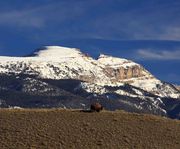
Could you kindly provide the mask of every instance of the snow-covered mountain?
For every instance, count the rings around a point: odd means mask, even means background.
[[[61,92],[58,85],[53,86],[48,84],[47,80],[52,80],[57,82],[60,80],[77,80],[80,82],[69,92],[72,94],[80,95],[81,97],[86,98],[96,99],[104,97],[107,99],[114,100],[114,98],[118,101],[121,97],[121,96],[130,98],[132,101],[121,100],[121,105],[126,105],[133,108],[131,109],[144,110],[155,110],[160,112],[163,116],[167,114],[164,103],[162,99],[167,99],[175,101],[177,107],[177,101],[180,101],[180,92],[171,84],[163,82],[154,77],[153,75],[140,65],[130,60],[119,58],[101,54],[98,59],[94,59],[87,54],[82,53],[80,50],[73,48],[69,48],[57,46],[47,46],[37,50],[29,56],[23,57],[8,57],[0,56],[0,71],[1,77],[8,76],[16,76],[16,80],[19,80],[23,75],[23,81],[21,78],[21,91],[27,93],[27,92],[33,94],[35,91],[38,94],[44,93],[51,94],[58,96],[59,92]],[[0,88],[7,90],[9,90],[9,87],[0,84]],[[80,90],[86,92],[84,96],[79,92]],[[1,105],[5,100],[1,99]],[[151,112],[156,114],[159,112]],[[63,88],[63,86],[60,87],[66,92]],[[86,104],[82,103],[81,104],[86,106]],[[151,105],[148,108],[148,104]],[[8,85],[12,85],[11,83]]]

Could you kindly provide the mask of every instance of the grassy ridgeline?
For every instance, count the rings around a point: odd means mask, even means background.
[[[77,110],[67,110],[53,109],[49,110],[45,109],[33,110],[16,110],[0,109],[0,149],[10,148],[14,149],[29,148],[33,149],[34,148],[42,149],[47,148],[51,149],[58,148],[120,148],[133,148],[142,149],[147,148],[180,149],[180,121],[149,115],[132,114],[120,111],[111,112],[109,111],[104,111],[100,113],[96,113],[80,112]]]

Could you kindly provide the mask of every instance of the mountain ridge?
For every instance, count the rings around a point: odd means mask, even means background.
[[[0,72],[3,73],[3,68],[5,72],[20,73],[23,71],[28,74],[28,68],[30,72],[34,71],[38,75],[43,78],[56,79],[67,79],[69,78],[74,79],[78,79],[92,83],[104,86],[105,85],[111,85],[113,86],[120,85],[123,83],[129,83],[137,87],[141,87],[148,91],[156,90],[154,92],[161,96],[164,96],[163,94],[157,91],[156,85],[162,85],[160,80],[156,79],[151,73],[146,70],[140,65],[132,61],[125,59],[118,58],[106,55],[100,55],[97,60],[90,57],[86,54],[84,54],[77,49],[73,48],[67,48],[55,46],[46,46],[42,51],[42,48],[34,53],[36,55],[33,57],[1,57],[0,63],[5,63],[5,66],[1,65],[0,68]],[[170,95],[168,96],[175,98],[179,97],[179,95],[173,94],[166,94],[165,96]],[[11,69],[11,66],[15,67],[19,70],[18,72]],[[148,78],[148,83],[146,82]]]

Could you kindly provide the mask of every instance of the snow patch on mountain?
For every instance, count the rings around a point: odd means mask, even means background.
[[[114,68],[118,68],[119,66],[127,68],[128,67],[135,66],[133,65],[138,65],[138,64],[126,59],[120,58],[118,58],[102,54],[101,54],[98,59],[99,60],[97,60],[99,64],[107,66]]]
[[[54,61],[54,59],[69,58],[77,57],[81,56],[82,53],[80,52],[81,51],[75,48],[69,48],[58,46],[46,46],[44,47],[43,47],[33,54],[37,56],[37,57],[41,57],[44,58],[44,57],[52,59],[52,57]]]
[[[109,92],[103,87],[105,86],[102,86],[90,83],[82,82],[81,83],[79,87],[80,88],[84,89],[85,90],[89,93],[94,93],[103,94],[107,92]]]

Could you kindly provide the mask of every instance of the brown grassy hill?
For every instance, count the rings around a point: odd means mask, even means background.
[[[119,149],[142,149],[150,148],[157,149],[180,149],[180,121],[159,117],[148,115],[131,114],[119,111],[114,112],[104,111],[100,113],[96,113],[80,112],[76,110],[60,110],[56,109],[46,110],[7,110],[0,109],[0,149],[37,149],[48,149],[64,148],[68,149],[73,148],[94,149],[98,148]]]

